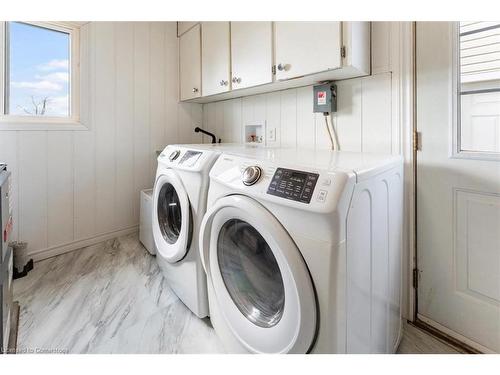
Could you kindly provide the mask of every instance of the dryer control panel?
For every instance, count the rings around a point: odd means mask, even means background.
[[[308,204],[311,200],[318,178],[320,174],[282,168],[278,168],[274,174],[266,194],[268,194]]]

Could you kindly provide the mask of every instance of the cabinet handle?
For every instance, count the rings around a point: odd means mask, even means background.
[[[198,88],[193,88],[192,91],[193,93],[197,93],[199,91]]]
[[[227,86],[228,85],[228,81],[224,80],[221,80],[220,82],[220,86]]]
[[[241,83],[241,81],[242,81],[240,77],[233,77],[232,82],[235,83]]]
[[[284,71],[285,69],[285,64],[280,64],[282,63],[278,64],[277,69],[280,71]]]

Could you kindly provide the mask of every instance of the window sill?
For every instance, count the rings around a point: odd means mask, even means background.
[[[0,120],[0,131],[72,131],[88,131],[89,127],[78,121],[69,119],[47,119],[49,118],[39,119],[34,118],[30,119],[10,119],[4,118]]]

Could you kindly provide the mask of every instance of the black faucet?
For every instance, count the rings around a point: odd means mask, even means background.
[[[195,130],[195,134],[196,133],[200,132],[211,137],[212,139],[211,143],[213,144],[217,143],[217,139],[215,135],[214,134],[199,127],[195,127],[194,132]],[[218,143],[221,143],[221,139],[219,137]]]

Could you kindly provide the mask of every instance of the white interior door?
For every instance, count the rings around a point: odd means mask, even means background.
[[[420,319],[482,351],[489,352],[500,352],[500,149],[497,142],[500,129],[500,69],[498,33],[500,28],[470,23],[426,22],[417,24],[417,127],[421,135],[421,150],[417,155],[417,263],[419,271],[418,300],[418,315]]]
[[[230,29],[229,22],[202,22],[202,81],[203,95],[207,96],[229,91],[230,89]]]
[[[339,68],[341,67],[341,22],[275,22],[275,30],[276,78],[279,80],[283,80]]]
[[[201,96],[201,46],[200,25],[198,24],[190,29],[179,37],[179,57],[180,87],[180,100],[187,100]]]
[[[245,88],[264,84],[272,82],[272,22],[231,22],[231,54],[232,76],[232,85],[233,89]]]

